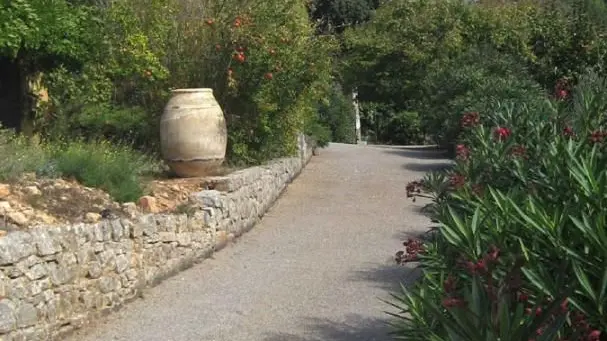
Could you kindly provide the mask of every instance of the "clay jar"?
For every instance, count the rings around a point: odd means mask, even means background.
[[[212,89],[201,88],[197,89],[181,89],[173,90],[171,98],[165,107],[160,124],[161,152],[164,159],[175,174],[180,177],[198,177],[207,175],[218,169],[224,161],[227,147],[227,131],[225,119],[222,110],[214,97]]]

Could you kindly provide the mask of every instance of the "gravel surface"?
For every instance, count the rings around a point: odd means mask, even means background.
[[[408,181],[419,179],[426,171],[447,165],[437,152],[413,147],[382,147],[334,144],[321,150],[258,225],[234,244],[217,253],[213,257],[147,291],[143,298],[129,304],[118,312],[72,336],[71,341],[313,341],[387,341],[385,321],[388,305],[381,300],[389,298],[389,292],[398,288],[400,282],[407,282],[413,277],[410,269],[394,265],[393,256],[407,236],[425,231],[430,222],[418,212],[424,203],[407,200],[405,186]]]

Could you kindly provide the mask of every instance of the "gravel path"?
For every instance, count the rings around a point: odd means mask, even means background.
[[[410,234],[423,232],[429,221],[418,213],[422,203],[405,200],[405,186],[408,181],[421,177],[424,172],[446,164],[436,153],[412,148],[360,146],[333,144],[329,148],[321,150],[258,225],[233,245],[217,253],[214,257],[152,288],[140,299],[111,315],[106,320],[72,336],[73,341],[311,341],[387,341],[384,313],[389,307],[380,300],[388,298],[389,291],[397,289],[400,281],[407,281],[411,274],[409,270],[394,265],[392,255],[400,249],[402,240]]]

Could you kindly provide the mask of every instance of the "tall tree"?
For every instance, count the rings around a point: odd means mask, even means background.
[[[311,18],[318,23],[319,32],[325,34],[342,33],[346,27],[360,24],[370,19],[372,12],[380,6],[380,0],[312,0],[309,8]]]

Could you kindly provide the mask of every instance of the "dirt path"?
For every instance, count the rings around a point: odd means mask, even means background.
[[[388,291],[398,288],[398,281],[406,281],[410,271],[395,265],[392,258],[406,236],[424,231],[429,221],[418,213],[422,203],[413,203],[405,198],[407,182],[421,177],[425,171],[445,165],[446,161],[431,152],[407,148],[389,148],[334,144],[315,158],[258,225],[235,244],[219,252],[211,259],[168,280],[150,290],[145,296],[83,333],[72,336],[74,341],[314,341],[387,341],[384,311],[390,308],[380,300],[388,298]]]

